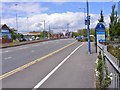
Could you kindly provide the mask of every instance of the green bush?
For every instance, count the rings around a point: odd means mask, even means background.
[[[119,67],[120,65],[120,46],[116,47],[112,47],[114,46],[110,44],[107,46],[107,51],[111,53],[114,57],[116,57],[119,62]]]

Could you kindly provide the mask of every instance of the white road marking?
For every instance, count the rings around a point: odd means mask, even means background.
[[[50,42],[42,42],[42,44],[48,44]]]
[[[31,52],[35,52],[33,49]]]
[[[27,47],[21,47],[23,48],[19,48],[19,50],[29,48]]]
[[[38,46],[40,45],[36,45],[34,46]]]
[[[10,52],[8,51],[3,51],[6,52]]]
[[[7,60],[13,58],[11,57],[8,57],[4,58],[4,60]]]
[[[39,88],[51,75],[63,65],[75,52],[84,44],[82,44],[79,46],[66,57],[60,64],[57,65],[59,66],[57,66],[46,76],[35,86],[34,87],[32,90],[35,90]]]

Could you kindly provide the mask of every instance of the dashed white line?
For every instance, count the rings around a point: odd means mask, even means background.
[[[30,47],[21,47],[23,48],[19,48],[19,50],[28,48]]]
[[[4,60],[7,60],[13,58],[11,57],[8,57],[4,58]]]
[[[6,52],[10,52],[8,51],[3,51]]]
[[[31,52],[35,52],[33,49]]]
[[[51,75],[63,65],[75,52],[84,44],[82,44],[79,46],[66,57],[60,64],[56,67],[46,76],[31,90],[35,90],[39,88]]]

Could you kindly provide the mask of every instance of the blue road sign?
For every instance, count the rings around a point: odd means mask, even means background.
[[[90,20],[90,16],[87,16],[87,20]]]
[[[101,43],[105,43],[106,41],[106,36],[105,38],[106,34],[105,36],[106,32],[106,29],[104,24],[102,23],[98,23],[95,29],[96,29],[96,40],[98,44],[98,42]]]

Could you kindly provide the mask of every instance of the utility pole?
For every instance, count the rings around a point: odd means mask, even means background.
[[[89,7],[88,0],[87,0],[86,5],[87,3],[87,24],[88,36],[88,54],[91,54],[91,50],[90,39],[90,30],[89,26],[90,22],[89,9]]]

